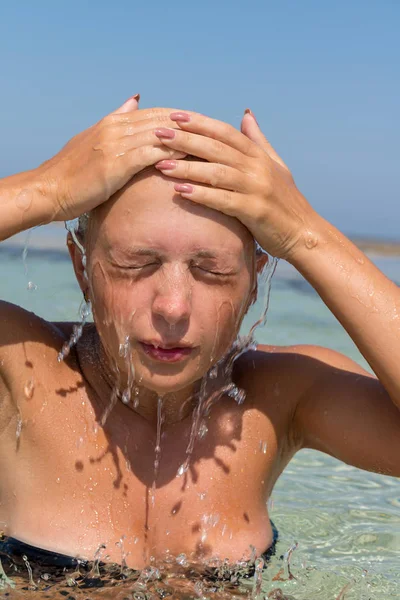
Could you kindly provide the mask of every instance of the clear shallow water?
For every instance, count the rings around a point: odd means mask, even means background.
[[[291,462],[277,484],[272,496],[271,515],[280,533],[276,555],[263,575],[263,591],[265,595],[277,588],[299,600],[333,600],[339,597],[342,589],[350,583],[349,589],[340,597],[347,600],[400,598],[400,480],[363,472],[315,451],[302,451]],[[258,342],[274,344],[310,343],[328,346],[346,354],[366,367],[366,363],[352,342],[309,285],[288,265],[280,262],[273,280],[267,326],[257,334]],[[28,272],[26,276],[21,256],[22,249],[1,244],[0,249],[0,293],[2,298],[19,304],[50,320],[76,320],[81,298],[66,251],[30,250],[27,258]],[[127,580],[125,589],[92,592],[71,590],[71,598],[133,598],[132,586]],[[396,282],[400,282],[400,259],[386,258],[375,260],[382,270]],[[299,546],[292,554],[290,568],[295,578],[288,580],[288,569],[280,558],[297,541]],[[243,326],[245,331],[259,317],[257,305]],[[39,598],[39,592],[22,592],[22,597]],[[39,288],[35,291],[27,291],[27,281],[33,281]],[[41,241],[39,233],[35,232],[32,238],[33,242]],[[49,597],[69,597],[55,592]],[[181,597],[191,597],[190,592]]]

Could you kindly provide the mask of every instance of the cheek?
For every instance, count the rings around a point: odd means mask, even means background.
[[[204,296],[199,304],[198,311],[193,313],[197,316],[198,323],[203,331],[204,351],[210,355],[212,361],[221,357],[230,347],[236,338],[244,315],[248,297],[248,289],[244,286],[239,286],[235,287],[230,287],[211,294],[209,290]]]

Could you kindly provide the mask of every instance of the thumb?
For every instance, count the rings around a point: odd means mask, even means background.
[[[119,114],[133,111],[138,109],[139,102],[140,98],[140,94],[136,94],[127,100],[126,100],[123,105],[118,108],[118,109],[114,111],[114,114]]]
[[[254,142],[260,147],[274,160],[283,167],[287,168],[285,164],[263,134],[260,129],[256,119],[254,115],[250,109],[246,109],[246,110],[241,123],[241,132]]]

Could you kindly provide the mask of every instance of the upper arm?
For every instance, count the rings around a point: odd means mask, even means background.
[[[394,404],[383,386],[378,379],[368,373],[353,361],[343,355],[328,349],[312,346],[296,347],[296,351],[309,358],[307,369],[309,373],[304,375],[309,379],[310,383],[305,392],[299,396],[294,414],[293,425],[303,447],[319,450],[359,468],[400,477],[400,411]]]

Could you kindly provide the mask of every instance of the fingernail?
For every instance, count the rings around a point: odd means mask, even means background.
[[[190,115],[186,113],[182,112],[174,112],[170,114],[170,118],[172,121],[183,122],[189,122],[190,120]]]
[[[134,99],[138,102],[139,102],[140,98],[140,93],[138,93],[134,95],[133,98]]]
[[[174,130],[166,128],[160,128],[155,130],[155,135],[159,138],[163,138],[172,139],[175,137],[175,133]]]
[[[177,165],[176,162],[177,161],[169,160],[162,160],[155,165],[155,169],[156,168],[160,170],[171,170],[175,169]]]
[[[193,193],[194,189],[192,185],[186,184],[175,184],[174,187],[175,191],[182,193],[186,193],[189,194]]]
[[[252,112],[250,108],[246,108],[245,110],[245,114],[250,114],[256,122],[258,126],[258,122],[253,112]]]

